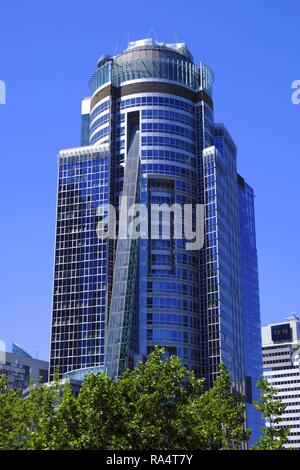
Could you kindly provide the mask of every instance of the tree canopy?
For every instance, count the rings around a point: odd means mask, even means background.
[[[121,379],[116,380],[101,373],[95,374],[87,374],[78,395],[74,395],[68,383],[62,384],[57,378],[52,385],[32,387],[28,398],[24,399],[20,391],[7,391],[5,378],[0,376],[0,449],[76,450],[81,449],[122,450],[176,450],[241,449],[249,438],[250,430],[245,429],[245,408],[243,397],[232,391],[229,372],[221,364],[219,376],[210,390],[204,391],[204,380],[196,377],[194,373],[183,367],[178,356],[165,357],[164,349],[156,348],[148,357],[145,363],[140,363],[135,369],[125,371]]]
[[[252,449],[254,450],[283,450],[286,443],[289,432],[289,427],[279,426],[282,415],[287,405],[277,399],[278,391],[276,388],[271,386],[266,379],[260,378],[258,383],[261,393],[261,398],[260,402],[254,402],[254,407],[261,412],[262,416],[266,423],[261,429],[263,434]]]

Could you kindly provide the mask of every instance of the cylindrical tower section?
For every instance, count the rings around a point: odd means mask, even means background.
[[[110,142],[112,155],[111,170],[114,181],[113,203],[116,204],[123,189],[124,167],[126,160],[128,122],[132,113],[139,114],[140,140],[139,202],[148,207],[149,226],[151,226],[151,206],[164,204],[170,207],[170,221],[174,220],[176,207],[180,208],[184,217],[184,204],[194,205],[203,200],[202,191],[199,186],[201,162],[200,149],[209,138],[210,130],[204,130],[206,116],[212,121],[213,108],[211,90],[213,75],[209,68],[202,65],[198,68],[185,44],[159,44],[151,39],[131,43],[126,51],[115,57],[102,57],[99,61],[97,70],[89,81],[92,90],[89,144]],[[203,351],[203,342],[201,338],[200,272],[198,251],[186,250],[185,240],[175,239],[172,226],[170,236],[166,239],[151,239],[150,232],[147,240],[139,240],[139,258],[137,277],[138,287],[135,292],[131,346],[131,361],[146,355],[157,345],[165,347],[167,354],[177,354],[189,369],[194,369],[197,374],[202,375]]]

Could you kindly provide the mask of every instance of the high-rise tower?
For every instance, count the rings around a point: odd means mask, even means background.
[[[54,294],[52,326],[50,378],[57,366],[60,374],[82,374],[88,370],[104,370],[111,375],[120,376],[125,368],[134,366],[139,360],[143,360],[155,345],[164,346],[167,353],[180,356],[185,366],[206,378],[207,387],[211,386],[218,372],[218,364],[222,361],[230,371],[235,389],[245,394],[247,384],[255,388],[260,365],[248,371],[246,339],[250,336],[260,341],[260,320],[257,277],[249,300],[247,296],[247,254],[251,259],[251,270],[257,270],[256,248],[250,253],[247,238],[247,212],[236,169],[236,147],[225,126],[214,123],[212,91],[213,73],[205,64],[196,65],[185,43],[166,44],[147,39],[130,43],[128,49],[116,56],[102,56],[90,81],[91,96],[82,101],[81,147],[60,151],[58,158],[59,169]],[[116,233],[121,232],[121,221],[127,209],[119,203],[119,196],[126,196],[128,207],[138,202],[148,209],[154,204],[172,207],[169,215],[171,228],[169,237],[119,238],[99,236],[99,226],[108,228],[116,218]],[[199,249],[187,250],[185,240],[176,237],[176,207],[186,205],[204,207],[204,245]],[[161,233],[163,222],[155,219],[149,209],[148,226],[157,224]],[[251,321],[244,322],[252,300]],[[195,227],[195,218],[193,214],[191,226]]]

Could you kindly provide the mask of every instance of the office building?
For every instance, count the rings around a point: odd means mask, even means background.
[[[27,388],[31,382],[38,383],[40,379],[43,384],[48,381],[48,371],[49,365],[47,361],[45,361],[33,358],[17,344],[13,342],[12,352],[2,352],[0,364],[0,375],[6,375],[8,382],[8,390],[15,389],[19,389],[23,390]]]
[[[89,82],[91,95],[82,101],[81,146],[60,151],[58,157],[57,221],[50,365],[50,379],[57,367],[61,376],[81,377],[87,371],[103,371],[118,378],[127,367],[132,367],[145,358],[156,345],[164,346],[167,354],[178,354],[185,366],[206,379],[206,386],[210,388],[218,373],[220,360],[230,369],[234,389],[248,396],[248,407],[252,409],[251,398],[256,396],[255,386],[261,370],[260,321],[254,218],[253,191],[236,170],[236,147],[224,124],[215,124],[212,90],[214,74],[205,64],[196,65],[185,43],[167,44],[148,39],[129,43],[128,49],[115,56],[102,56]],[[128,207],[138,203],[149,209],[156,205],[202,207],[204,216],[204,244],[202,248],[186,249],[186,239],[176,238],[175,210],[170,216],[171,229],[169,238],[142,237],[138,239],[129,238],[99,237],[99,227],[111,227],[114,218],[112,207],[116,208],[117,232],[122,225],[124,206],[119,205],[121,195],[126,196]],[[148,222],[163,230],[163,222],[155,220],[151,213]],[[248,356],[252,339],[255,352],[253,360]],[[191,227],[195,228],[196,217],[193,212]]]
[[[287,405],[278,426],[289,428],[288,442],[285,448],[300,450],[300,364],[299,360],[300,350],[300,321],[298,317],[294,316],[281,323],[270,324],[262,327],[263,365],[263,375],[269,381],[270,385],[278,389],[278,398]]]

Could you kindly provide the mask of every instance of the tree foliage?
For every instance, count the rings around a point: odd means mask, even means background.
[[[249,431],[244,428],[245,408],[242,397],[232,392],[230,376],[225,367],[221,366],[219,376],[210,391],[204,391],[204,381],[182,366],[179,357],[173,356],[166,359],[164,349],[157,348],[148,357],[145,363],[140,363],[135,369],[126,371],[120,380],[116,381],[102,374],[87,374],[78,396],[74,396],[68,384],[62,385],[57,378],[52,385],[33,387],[28,398],[24,399],[19,391],[6,391],[5,378],[0,379],[0,449],[31,449],[54,450],[81,449],[128,450],[179,450],[212,449],[239,449],[249,437]]]
[[[289,427],[281,427],[277,425],[281,422],[281,417],[287,405],[277,399],[278,391],[276,388],[272,387],[266,379],[261,378],[258,383],[261,393],[261,397],[260,402],[254,402],[255,408],[261,412],[262,418],[266,421],[266,425],[261,427],[262,432],[262,436],[252,448],[255,450],[283,450],[286,443],[289,432]]]
[[[237,392],[233,393],[230,376],[224,365],[220,364],[220,373],[213,387],[208,391],[202,395],[190,405],[193,411],[192,415],[198,420],[201,415],[201,422],[196,424],[196,429],[200,435],[205,432],[205,437],[209,440],[211,448],[217,448],[225,450],[236,449],[241,449],[243,444],[249,439],[251,433],[250,430],[245,428],[245,407],[243,397]]]

